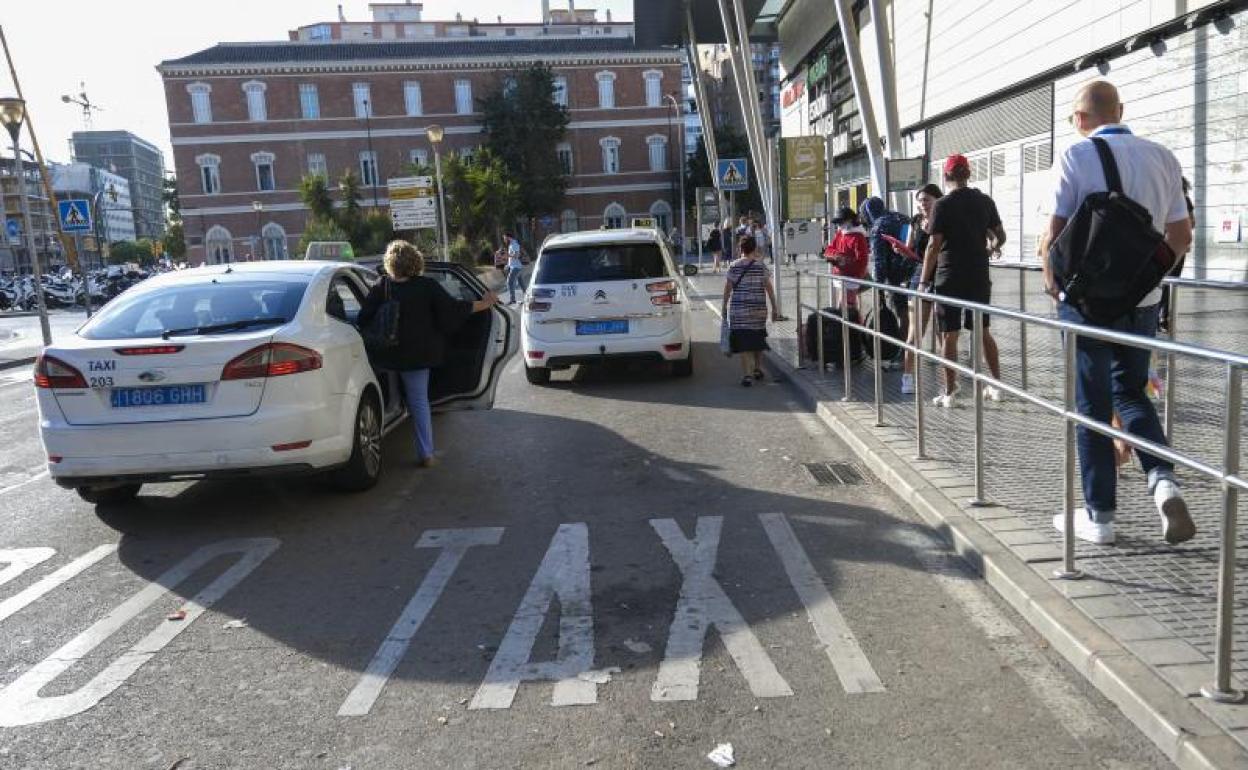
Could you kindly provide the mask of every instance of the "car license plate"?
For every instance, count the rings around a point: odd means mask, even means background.
[[[206,387],[203,383],[171,386],[115,388],[111,391],[111,404],[113,408],[170,406],[188,404],[200,404],[206,402]]]
[[[576,325],[576,335],[628,334],[629,329],[629,322],[626,320],[608,320],[606,321],[578,321]]]

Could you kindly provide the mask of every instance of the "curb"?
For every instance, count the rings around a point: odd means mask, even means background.
[[[27,357],[29,358],[24,358],[5,361],[0,361],[0,371],[22,367],[35,364],[35,357]]]

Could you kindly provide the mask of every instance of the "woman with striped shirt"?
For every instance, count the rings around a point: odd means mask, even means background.
[[[749,387],[764,376],[761,367],[761,352],[768,349],[766,326],[769,316],[774,321],[780,320],[773,286],[754,237],[746,236],[739,240],[741,258],[733,262],[728,271],[723,296],[723,311],[729,325],[729,345],[732,353],[741,355],[743,373],[742,386]],[[768,313],[769,302],[772,310]]]

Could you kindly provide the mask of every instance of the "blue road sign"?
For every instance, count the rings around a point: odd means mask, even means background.
[[[67,233],[92,233],[92,224],[89,201],[85,199],[66,199],[58,202],[58,209],[63,231]]]
[[[21,232],[20,227],[17,221],[12,219],[6,220],[5,230],[11,242],[16,243],[20,240]]]
[[[717,185],[721,191],[734,191],[747,190],[749,186],[747,160],[742,158],[734,159],[721,159],[717,161],[716,178]]]

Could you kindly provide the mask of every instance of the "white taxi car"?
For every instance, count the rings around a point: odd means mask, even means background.
[[[382,470],[382,437],[407,417],[396,374],[372,368],[354,321],[370,284],[378,278],[371,270],[338,262],[272,261],[195,268],[151,278],[110,302],[71,337],[46,348],[37,360],[34,374],[42,438],[52,479],[93,503],[119,503],[135,497],[143,483],[293,472],[332,471],[341,487],[359,491],[375,485]],[[431,375],[430,400],[436,408],[489,408],[503,367],[518,346],[510,313],[498,308],[474,316],[448,340],[447,363]],[[455,264],[429,263],[425,271],[457,298],[476,300],[487,291],[474,275]]]
[[[522,315],[522,342],[526,375],[530,383],[547,384],[553,371],[615,359],[628,359],[670,362],[674,375],[687,377],[693,373],[692,328],[689,303],[668,242],[657,230],[646,228],[578,232],[553,236],[544,242],[537,258]]]

